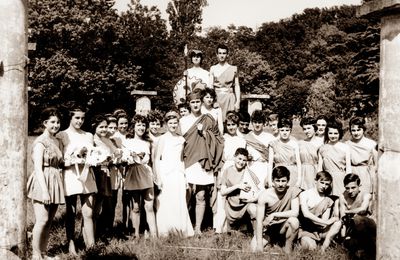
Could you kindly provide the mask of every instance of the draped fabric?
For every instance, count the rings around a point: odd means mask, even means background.
[[[224,148],[223,140],[219,133],[219,131],[214,119],[209,114],[203,114],[199,118],[184,135],[185,143],[182,155],[185,166],[186,169],[198,162],[205,171],[211,171],[216,172],[222,168],[223,164],[222,155],[223,157],[223,146]],[[203,124],[203,129],[201,132],[197,129],[197,124]]]

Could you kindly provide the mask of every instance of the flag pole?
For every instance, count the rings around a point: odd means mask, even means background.
[[[187,61],[188,51],[187,44],[185,44],[184,51],[185,68],[185,76],[184,74],[185,78],[185,99],[186,101],[186,97],[188,93],[188,70],[187,72],[188,66]]]

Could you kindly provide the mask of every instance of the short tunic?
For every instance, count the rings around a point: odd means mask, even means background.
[[[134,139],[127,139],[123,144],[129,151],[140,155],[139,156],[135,162],[136,163],[126,166],[126,175],[124,183],[124,190],[142,190],[154,187],[153,180],[153,175],[151,167],[148,164],[150,157],[150,143],[144,140],[138,139],[132,138]]]
[[[42,168],[45,181],[49,193],[50,199],[50,203],[55,204],[63,204],[65,203],[63,182],[62,177],[61,165],[63,164],[62,153],[59,147],[55,145],[56,144],[49,139],[51,138],[41,135],[34,142],[33,147],[38,144],[42,144],[44,146]],[[43,192],[37,180],[35,172],[34,172],[29,176],[27,184],[28,198],[36,201],[43,202]]]
[[[64,168],[63,175],[64,173],[64,184],[65,196],[68,196],[80,194],[88,194],[97,192],[97,188],[94,175],[91,167],[89,167],[87,177],[84,181],[80,180],[81,175],[84,169],[84,165],[82,164],[78,165],[78,173],[74,164]],[[69,129],[60,132],[57,136],[61,141],[63,145],[63,153],[65,161],[70,161],[73,153],[83,148],[84,147],[89,148],[93,147],[93,135],[90,133],[82,131],[76,132]]]
[[[230,223],[231,223],[242,218],[245,213],[247,209],[248,203],[244,202],[240,200],[240,189],[236,189],[226,196],[225,204],[225,208],[226,216]],[[223,172],[221,184],[227,186],[225,187],[230,187],[242,182],[243,176],[244,176],[245,170],[238,172],[235,166],[230,166]]]

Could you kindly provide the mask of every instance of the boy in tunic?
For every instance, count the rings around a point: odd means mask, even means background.
[[[278,166],[272,170],[272,187],[262,191],[258,198],[255,237],[256,244],[255,251],[262,252],[264,247],[263,236],[264,231],[269,238],[270,242],[277,242],[284,245],[284,251],[288,253],[292,251],[293,243],[298,233],[299,225],[298,217],[299,211],[299,199],[298,197],[301,191],[298,187],[292,187],[288,185],[290,177],[290,172],[285,166]]]
[[[331,192],[332,186],[332,177],[328,172],[323,171],[316,173],[316,183],[315,187],[305,191],[300,194],[300,206],[302,214],[300,218],[300,228],[298,237],[303,248],[310,249],[317,249],[317,243],[322,242],[321,250],[324,251],[328,248],[332,240],[340,231],[341,225],[341,221],[339,220],[338,203],[336,203],[328,196]]]
[[[347,174],[344,179],[344,183],[345,191],[339,196],[340,214],[343,224],[342,233],[342,237],[344,237],[344,245],[352,251],[352,253],[366,253],[365,259],[368,256],[373,257],[375,256],[376,236],[376,222],[370,217],[371,213],[369,209],[371,205],[371,195],[369,192],[361,191],[360,186],[361,182],[359,176],[355,174]]]
[[[242,218],[246,212],[249,214],[251,219],[255,219],[256,213],[256,204],[254,203],[257,199],[257,197],[250,198],[244,199],[241,197],[241,193],[246,192],[250,192],[251,188],[251,185],[245,181],[245,175],[250,174],[246,168],[249,154],[245,148],[237,148],[234,157],[234,164],[224,170],[221,182],[221,195],[226,196],[225,205],[225,209],[227,221],[228,230],[230,230],[231,225]],[[254,174],[252,178],[257,178]]]

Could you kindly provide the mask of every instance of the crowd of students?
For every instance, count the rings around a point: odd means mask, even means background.
[[[80,129],[85,119],[85,110],[79,106],[70,109],[68,128],[59,132],[61,115],[56,108],[45,109],[42,114],[43,133],[34,141],[32,155],[35,170],[28,179],[28,197],[32,199],[36,222],[34,226],[32,243],[33,259],[43,259],[47,257],[47,247],[51,222],[60,204],[66,204],[65,226],[70,254],[76,254],[75,241],[76,198],[80,197],[83,220],[82,232],[86,247],[94,246],[101,230],[106,235],[113,231],[116,216],[115,211],[118,200],[118,189],[122,190],[122,222],[128,233],[132,231],[135,238],[140,238],[140,220],[146,220],[149,237],[166,236],[171,232],[186,237],[201,234],[203,220],[208,208],[212,208],[212,223],[215,233],[230,232],[247,218],[252,225],[249,231],[254,234],[251,244],[254,251],[264,251],[266,244],[277,243],[283,246],[286,252],[290,252],[296,240],[304,248],[325,250],[333,239],[341,241],[352,250],[374,254],[375,242],[375,223],[371,217],[371,205],[375,191],[376,161],[376,142],[365,137],[365,121],[361,118],[351,118],[349,127],[351,136],[350,140],[342,142],[343,130],[340,121],[323,117],[302,119],[300,123],[305,135],[305,140],[298,140],[291,135],[293,125],[292,120],[273,114],[266,116],[263,111],[255,110],[251,116],[246,112],[227,111],[223,123],[219,114],[221,110],[214,107],[216,95],[213,89],[192,91],[187,97],[187,102],[163,115],[156,111],[150,111],[147,115],[137,114],[131,117],[121,109],[105,115],[98,115],[90,119],[91,133]],[[191,221],[189,211],[195,212]]]
[[[32,259],[48,259],[47,248],[51,223],[60,204],[66,204],[65,222],[69,253],[76,254],[75,239],[76,199],[81,198],[82,234],[87,248],[94,246],[100,234],[107,236],[114,228],[118,191],[122,190],[122,222],[126,232],[139,239],[143,225],[149,237],[166,236],[173,231],[184,237],[201,235],[205,213],[212,212],[212,226],[216,233],[230,232],[248,218],[253,235],[251,244],[254,251],[263,251],[266,244],[277,242],[284,246],[285,251],[290,252],[296,240],[305,248],[325,250],[333,240],[342,241],[350,249],[375,255],[375,221],[370,217],[376,180],[377,143],[365,136],[365,119],[356,117],[350,120],[350,140],[343,142],[343,127],[340,121],[322,116],[303,118],[300,123],[305,135],[304,141],[292,137],[293,120],[273,114],[267,115],[262,110],[255,110],[251,116],[246,112],[239,112],[241,95],[237,67],[227,63],[228,49],[224,44],[216,48],[218,63],[207,71],[201,68],[203,53],[198,50],[191,50],[190,57],[193,67],[185,71],[184,76],[174,88],[173,95],[176,107],[164,115],[157,111],[131,116],[121,109],[89,118],[91,131],[87,132],[81,129],[85,119],[85,109],[78,106],[69,109],[69,126],[59,133],[61,116],[56,108],[44,109],[41,120],[44,131],[33,143],[32,157],[35,169],[28,179],[28,197],[32,199],[35,217],[32,244]]]

